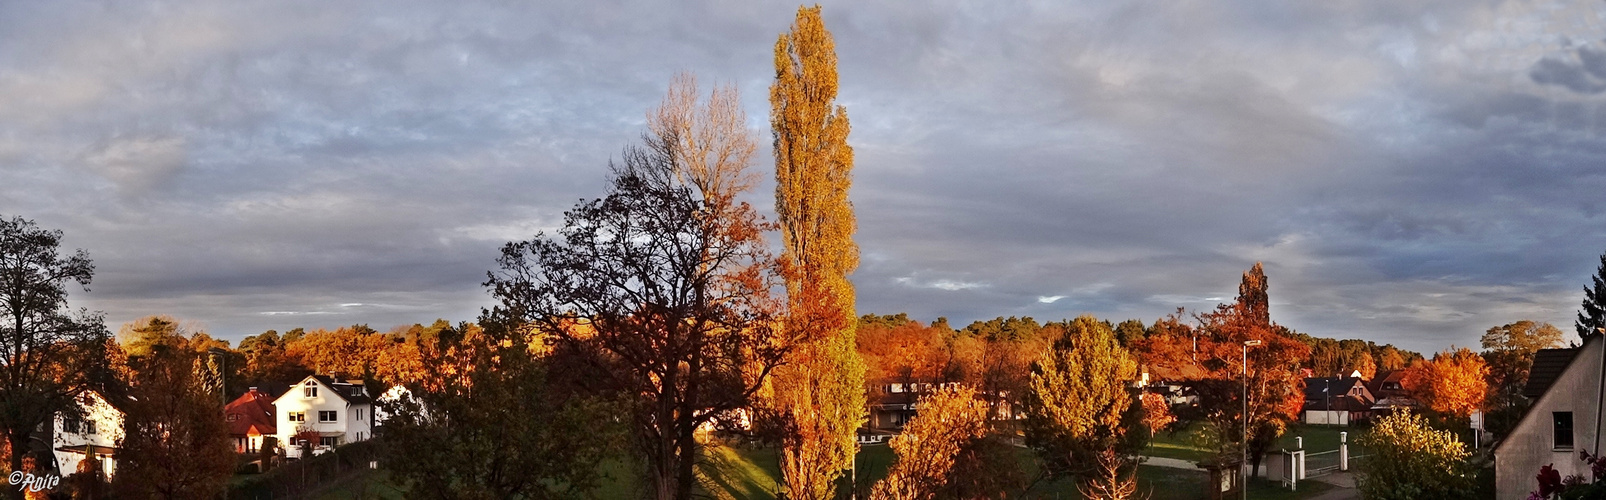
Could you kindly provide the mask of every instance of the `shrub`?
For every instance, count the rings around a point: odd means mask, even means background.
[[[1372,451],[1372,455],[1360,464],[1357,485],[1364,498],[1375,500],[1440,499],[1459,499],[1473,497],[1475,489],[1475,471],[1467,462],[1469,453],[1452,432],[1433,429],[1424,417],[1402,410],[1392,415],[1376,420],[1372,429],[1359,439],[1358,443]]]

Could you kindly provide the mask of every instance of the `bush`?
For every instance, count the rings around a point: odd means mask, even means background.
[[[1358,443],[1371,451],[1372,455],[1360,463],[1357,485],[1364,498],[1375,500],[1440,499],[1460,499],[1473,497],[1475,489],[1475,471],[1466,459],[1470,454],[1452,432],[1433,429],[1424,417],[1403,410],[1375,421],[1373,428],[1358,439]]]

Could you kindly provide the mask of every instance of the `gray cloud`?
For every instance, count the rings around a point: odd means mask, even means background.
[[[961,323],[995,316],[1156,318],[1179,307],[1202,309],[1234,295],[1239,274],[1257,261],[1267,262],[1276,319],[1314,335],[1366,338],[1422,350],[1472,344],[1487,327],[1529,317],[1566,326],[1606,239],[1600,232],[1606,177],[1601,90],[1606,83],[1606,48],[1589,40],[1606,40],[1601,7],[1538,2],[1314,3],[1271,2],[1128,4],[1100,2],[1005,5],[950,0],[910,8],[889,3],[827,5],[857,156],[854,191],[864,260],[855,277],[862,312],[903,312]],[[0,3],[0,213],[19,214],[67,232],[67,244],[89,249],[99,271],[93,291],[74,298],[120,322],[159,312],[195,320],[224,337],[302,326],[375,325],[468,319],[489,302],[480,285],[500,243],[556,227],[576,199],[601,195],[607,161],[636,137],[674,72],[685,70],[741,88],[754,129],[764,129],[773,42],[791,21],[795,5],[714,1],[674,5],[640,2],[394,4],[390,2],[236,4],[220,2]],[[761,186],[752,201],[766,206],[770,187]]]

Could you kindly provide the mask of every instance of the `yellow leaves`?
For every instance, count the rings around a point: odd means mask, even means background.
[[[846,142],[849,127],[844,109],[834,105],[837,85],[835,46],[820,17],[820,8],[800,8],[793,29],[779,37],[775,49],[776,79],[770,90],[776,171],[776,212],[785,248],[778,268],[785,281],[788,298],[788,337],[802,340],[790,364],[776,369],[772,392],[784,418],[789,419],[782,464],[789,499],[829,498],[836,477],[846,465],[854,448],[853,433],[864,417],[864,367],[854,342],[854,288],[845,277],[857,267],[858,248],[851,238],[857,227],[848,195],[853,152]]]
[[[1107,324],[1085,315],[1074,320],[1064,342],[1039,360],[1030,382],[1031,419],[1040,419],[1045,429],[1065,439],[1084,441],[1123,435],[1125,431],[1121,426],[1122,415],[1130,407],[1132,395],[1125,384],[1136,378],[1136,362],[1128,352],[1117,343]]]
[[[1432,360],[1414,362],[1403,381],[1405,387],[1416,394],[1419,399],[1432,410],[1467,418],[1474,411],[1482,408],[1488,389],[1486,379],[1488,368],[1482,357],[1466,348],[1459,348],[1452,351],[1445,351],[1435,354]]]
[[[1432,429],[1423,417],[1403,409],[1391,415],[1374,420],[1372,429],[1356,441],[1370,451],[1370,456],[1361,463],[1358,485],[1364,497],[1387,499],[1448,498],[1468,498],[1472,492],[1471,470],[1466,461],[1470,454],[1452,432]]]
[[[707,200],[718,200],[722,203],[751,188],[756,180],[747,170],[758,145],[746,127],[746,115],[741,105],[739,93],[735,85],[715,86],[705,104],[699,101],[697,78],[689,73],[681,73],[675,77],[665,98],[659,107],[647,113],[647,122],[650,133],[646,137],[647,146],[671,157],[676,167],[675,174],[686,184],[696,187]]]
[[[898,458],[889,471],[887,477],[875,485],[870,498],[878,500],[901,500],[934,498],[936,492],[945,483],[961,450],[972,441],[985,435],[987,428],[987,404],[976,397],[976,391],[967,385],[948,389],[940,389],[922,399],[919,404],[920,412],[906,427],[903,434],[893,439],[890,444]]]

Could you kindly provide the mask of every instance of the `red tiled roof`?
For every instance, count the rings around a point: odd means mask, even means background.
[[[276,414],[273,396],[254,388],[225,406],[225,414],[231,435],[243,437],[252,434],[253,427],[257,434],[267,435],[276,433]]]

